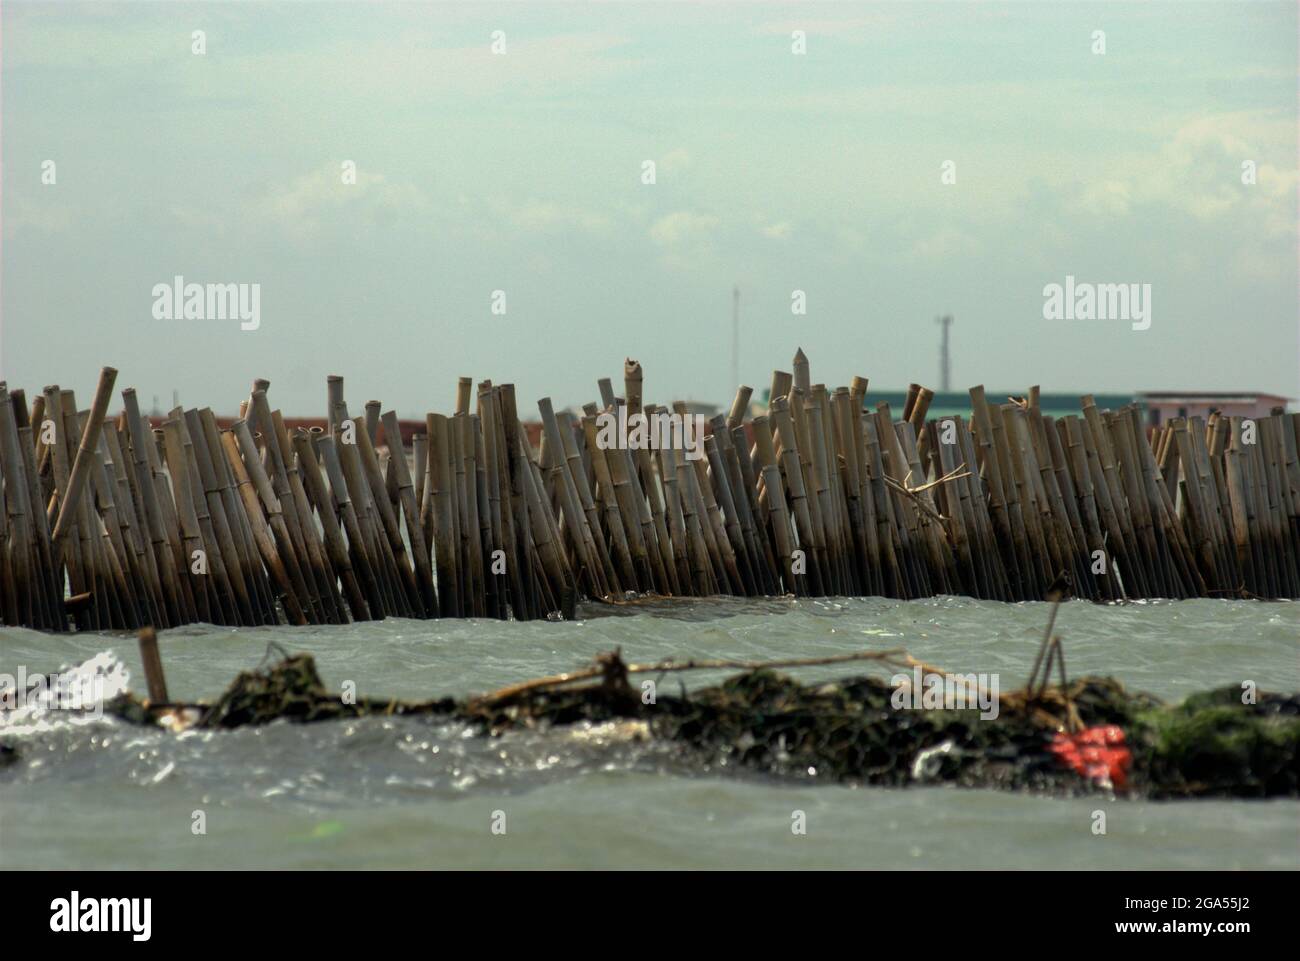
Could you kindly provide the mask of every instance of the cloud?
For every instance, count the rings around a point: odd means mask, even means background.
[[[74,70],[156,67],[164,65],[168,60],[191,56],[191,32],[198,27],[189,16],[182,27],[180,19],[167,23],[149,23],[133,12],[105,4],[82,4],[77,6],[76,20],[70,19],[57,5],[25,4],[6,8],[4,17],[5,39],[4,61],[6,71],[28,67],[69,69]]]
[[[1208,115],[1187,119],[1175,126],[1154,149],[1116,155],[1090,179],[1076,184],[1073,192],[1068,182],[1058,184],[1064,214],[1071,218],[1122,218],[1140,215],[1147,219],[1162,212],[1187,217],[1222,233],[1238,227],[1257,240],[1285,238],[1296,235],[1295,203],[1300,174],[1282,164],[1294,163],[1294,121],[1282,121],[1262,113],[1237,112]],[[1242,164],[1247,160],[1256,163],[1257,184],[1242,184]]]
[[[23,196],[15,197],[5,219],[4,226],[5,234],[15,236],[24,230],[31,230],[39,233],[52,234],[67,232],[73,224],[73,216],[71,207],[57,198],[57,187],[48,187],[35,194],[48,202],[38,202]]]
[[[445,102],[451,96],[471,102],[507,94],[513,97],[546,96],[581,88],[588,82],[641,65],[646,61],[616,54],[631,41],[621,34],[586,31],[538,35],[504,24],[506,53],[494,53],[492,31],[483,27],[480,42],[448,44],[448,28],[458,19],[452,6],[393,12],[403,18],[401,30],[377,31],[358,26],[351,14],[323,13],[316,29],[285,29],[269,44],[263,34],[268,24],[297,14],[238,4],[207,6],[199,16],[187,5],[152,4],[120,5],[76,4],[75,20],[52,4],[28,4],[5,10],[5,70],[108,71],[127,78],[146,68],[157,86],[168,91],[167,103],[210,99],[215,91],[245,107],[238,95],[249,92],[259,107],[327,99],[337,111],[344,104],[363,104],[368,108]],[[191,53],[191,33],[204,29],[207,49],[202,57]],[[471,23],[457,23],[456,37],[466,37]],[[273,77],[272,87],[260,82]]]
[[[517,230],[526,232],[549,233],[572,230],[593,234],[603,233],[611,227],[613,222],[608,215],[600,212],[561,204],[551,201],[528,200],[520,203],[513,203],[500,199],[494,199],[487,204],[494,216],[507,222]]]
[[[970,257],[979,253],[979,244],[968,234],[954,228],[945,228],[920,239],[912,246],[911,253],[913,258],[932,261],[961,257]]]
[[[357,164],[355,183],[345,183],[341,162],[303,175],[283,187],[266,192],[252,204],[251,215],[277,225],[298,239],[307,239],[332,226],[342,226],[349,230],[388,224],[425,205],[424,197],[414,185],[389,181],[383,174],[370,171],[362,164]]]
[[[657,161],[656,170],[668,173],[675,173],[686,169],[691,163],[690,153],[684,148],[678,147],[665,154]]]
[[[1109,179],[1087,186],[1083,196],[1083,203],[1088,209],[1109,215],[1126,216],[1130,211],[1132,204],[1132,193],[1128,184],[1122,181]]]
[[[1250,114],[1227,114],[1201,118],[1181,126],[1161,152],[1165,176],[1153,180],[1154,195],[1202,221],[1218,220],[1237,208],[1251,215],[1261,215],[1272,235],[1294,233],[1295,227],[1293,200],[1299,178],[1295,169],[1285,170],[1270,162],[1269,157],[1294,159],[1294,120],[1284,125]],[[1257,166],[1257,184],[1242,184],[1242,163],[1253,160]]]
[[[660,218],[653,223],[649,230],[650,239],[659,247],[676,247],[704,244],[720,222],[715,216],[687,211],[678,211]]]
[[[817,19],[768,21],[755,26],[754,32],[763,36],[782,35],[788,37],[796,30],[802,30],[808,36],[854,38],[895,26],[899,21],[897,16],[883,11],[871,15],[837,19]]]
[[[294,96],[320,97],[323,86],[337,102],[396,105],[427,104],[445,105],[449,96],[473,102],[508,95],[512,97],[549,96],[583,88],[589,82],[631,68],[642,61],[612,55],[629,41],[622,36],[588,33],[533,37],[507,30],[505,54],[493,53],[488,34],[479,45],[450,47],[439,46],[416,35],[383,38],[369,43],[349,42],[322,47],[251,55],[234,60],[233,66],[242,74],[280,77],[281,88],[291,88]]]

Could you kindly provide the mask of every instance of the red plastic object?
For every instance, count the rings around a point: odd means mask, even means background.
[[[1102,725],[1089,728],[1076,734],[1056,733],[1048,749],[1062,765],[1098,784],[1120,790],[1125,788],[1132,757],[1125,744],[1124,732],[1117,725]]]

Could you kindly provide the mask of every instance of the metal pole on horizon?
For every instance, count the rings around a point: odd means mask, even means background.
[[[940,375],[941,391],[946,392],[951,391],[950,376],[949,330],[953,320],[952,315],[945,315],[935,319],[942,327],[940,367]]]
[[[723,396],[727,396],[740,384],[739,369],[739,305],[740,293],[738,285],[733,285],[733,317],[732,340],[732,359],[731,382]]]

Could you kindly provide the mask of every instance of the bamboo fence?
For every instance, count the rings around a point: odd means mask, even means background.
[[[512,385],[460,378],[451,413],[431,412],[407,451],[395,412],[371,400],[352,418],[339,376],[327,378],[327,428],[290,429],[268,400],[269,382],[255,380],[235,422],[223,429],[210,409],[172,410],[155,429],[140,413],[134,388],[123,390],[120,413],[108,415],[117,372],[104,367],[89,409],[79,410],[73,392],[51,385],[31,399],[0,382],[0,623],[53,631],[164,628],[195,622],[236,625],[344,623],[389,617],[571,618],[578,598],[615,604],[639,596],[874,595],[905,599],[951,594],[1006,601],[1046,600],[1064,579],[1074,595],[1103,603],[1142,598],[1300,598],[1300,414],[1172,419],[1148,432],[1135,405],[1104,411],[1085,395],[1078,414],[1053,419],[1039,411],[1037,388],[1001,403],[973,387],[970,416],[927,417],[934,391],[913,383],[902,412],[869,401],[866,378],[832,389],[812,381],[809,358],[799,350],[789,372],[775,371],[768,411],[749,419],[751,387],[741,385],[727,414],[711,419],[697,449],[685,449],[683,432],[654,429],[663,418],[689,416],[685,403],[646,404],[642,365],[627,361],[621,398],[607,378],[582,412],[557,411],[549,398],[539,400],[540,448],[529,444]],[[604,426],[609,419],[650,428],[612,445]]]

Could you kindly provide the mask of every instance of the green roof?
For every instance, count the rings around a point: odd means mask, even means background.
[[[968,391],[935,392],[927,414],[928,418],[951,416],[969,417],[972,410]],[[1054,393],[1040,392],[1039,407],[1042,412],[1051,416],[1081,413],[1083,393]],[[900,417],[906,401],[906,391],[879,391],[868,389],[864,403],[867,409],[874,410],[877,404],[884,402],[888,403],[895,417]],[[1131,394],[1095,393],[1093,398],[1099,409],[1117,410],[1129,404],[1140,403],[1141,399]],[[1004,404],[1012,396],[1025,396],[1025,390],[985,389],[986,397],[991,403]],[[763,390],[764,402],[771,390]]]

